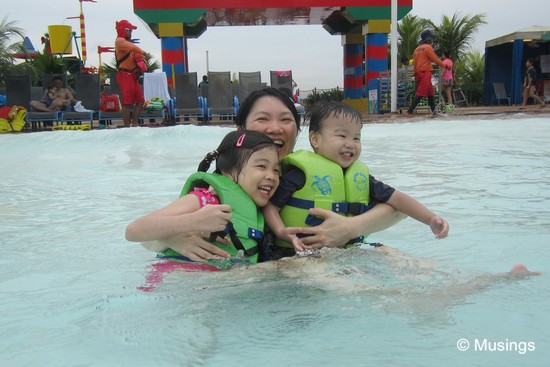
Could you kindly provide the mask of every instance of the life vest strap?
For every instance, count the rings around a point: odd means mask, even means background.
[[[258,243],[262,242],[263,236],[262,231],[257,229],[251,228],[248,229],[248,237],[257,241],[257,245],[248,249],[246,249],[239,238],[232,222],[230,220],[224,230],[216,232],[212,232],[209,238],[209,242],[214,242],[218,236],[224,238],[229,234],[232,243],[237,250],[241,250],[248,256],[253,256],[258,253],[259,249]]]
[[[357,215],[361,214],[367,211],[367,205],[363,203],[357,202],[333,202],[331,210],[336,213],[346,214]],[[303,209],[308,210],[315,207],[315,201],[303,199],[292,197],[288,200],[287,205],[288,205]]]

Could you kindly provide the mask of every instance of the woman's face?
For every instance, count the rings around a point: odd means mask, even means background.
[[[244,125],[245,129],[258,131],[266,134],[276,143],[278,154],[281,159],[293,151],[295,145],[298,132],[296,122],[292,113],[277,97],[271,96],[265,96],[260,98],[256,101],[247,117]]]

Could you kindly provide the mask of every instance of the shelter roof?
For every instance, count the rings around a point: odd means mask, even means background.
[[[313,24],[322,25],[332,34],[345,33],[354,26],[372,19],[379,20],[390,19],[391,5],[391,0],[197,0],[193,1],[185,0],[134,0],[134,12],[149,25],[150,29],[158,36],[158,23],[184,23],[185,33],[188,38],[198,37],[210,26],[284,25],[298,25]],[[412,10],[412,0],[398,0],[398,20]]]
[[[536,41],[546,41],[550,40],[550,26],[544,26],[535,25],[528,27],[506,35],[490,40],[486,41],[486,48],[492,47],[511,42],[515,40],[522,39],[527,42]]]

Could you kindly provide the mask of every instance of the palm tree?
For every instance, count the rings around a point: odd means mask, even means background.
[[[466,91],[468,95],[469,103],[475,105],[480,104],[482,95],[482,86],[484,74],[484,56],[478,51],[471,51],[463,56],[463,57],[459,62],[455,63],[455,74],[457,78],[456,83]]]
[[[397,26],[398,36],[397,38],[398,42],[398,50],[399,60],[404,58],[411,59],[415,49],[418,45],[418,41],[420,38],[420,33],[430,24],[428,20],[423,18],[408,14],[399,21]]]
[[[487,23],[485,14],[469,15],[461,17],[459,13],[455,13],[450,19],[448,16],[443,16],[440,25],[436,25],[431,21],[428,22],[437,35],[437,41],[435,45],[436,51],[439,55],[444,50],[450,50],[452,60],[458,60],[470,50],[474,39],[474,35],[478,30],[480,26]]]
[[[21,51],[23,46],[22,45],[24,35],[23,30],[15,25],[15,22],[9,22],[6,15],[0,23],[0,85],[5,85],[5,77],[9,75],[13,75],[13,71],[15,66],[14,59],[12,55]],[[21,41],[14,43],[10,43],[12,37],[20,37]]]

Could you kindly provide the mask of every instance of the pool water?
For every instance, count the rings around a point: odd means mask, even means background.
[[[180,126],[154,129],[145,128],[84,131],[62,131],[0,136],[0,239],[0,365],[5,366],[498,366],[547,366],[550,358],[550,281],[550,205],[550,125],[547,118],[500,116],[485,119],[437,120],[364,125],[362,157],[375,177],[414,197],[450,221],[450,237],[436,241],[428,228],[410,218],[368,239],[397,249],[391,253],[369,248],[329,251],[322,256],[214,272],[169,272],[152,291],[141,291],[160,261],[138,244],[124,241],[124,229],[129,222],[176,199],[184,182],[208,150],[213,150],[231,127]],[[543,275],[519,278],[502,275],[518,262]],[[297,147],[308,149],[307,134],[302,133]],[[465,351],[458,350],[464,346],[464,338],[471,346]]]

